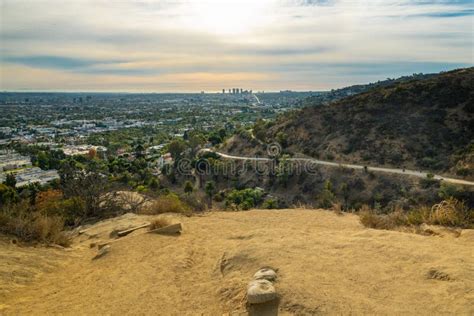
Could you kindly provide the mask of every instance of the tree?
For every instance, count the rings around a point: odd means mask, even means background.
[[[205,187],[205,191],[209,198],[209,208],[212,208],[212,199],[215,189],[215,183],[212,181],[207,181]]]
[[[327,180],[325,181],[324,187],[320,194],[318,196],[317,201],[318,207],[327,209],[328,208],[332,207],[333,204],[335,200],[335,196],[333,192],[332,185],[331,181]]]
[[[193,183],[192,185],[191,181],[186,181],[184,185],[184,192],[189,195],[190,194],[193,192]]]
[[[144,146],[140,143],[138,143],[134,149],[134,153],[136,158],[143,158],[145,156],[144,151],[145,153],[145,149]]]
[[[186,144],[181,140],[174,140],[169,144],[169,148],[168,149],[171,154],[171,155],[175,160],[180,157],[181,153],[186,149]]]
[[[0,184],[0,205],[4,205],[16,202],[18,201],[18,196],[16,190],[13,188],[4,184]]]
[[[74,161],[68,161],[64,163],[59,171],[60,177],[60,185],[66,199],[77,197],[84,201],[84,215],[87,217],[92,217],[101,216],[104,211],[115,211],[119,210],[116,197],[111,193],[109,193],[109,185],[107,176],[100,171],[100,169],[90,169],[84,170],[75,166]]]
[[[40,151],[37,156],[37,161],[38,165],[41,169],[45,170],[49,169],[49,160],[48,156],[44,151]]]
[[[10,174],[7,174],[4,184],[12,188],[15,188],[17,183],[15,175],[11,174],[13,173],[8,173]]]

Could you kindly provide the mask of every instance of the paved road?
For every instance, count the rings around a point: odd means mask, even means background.
[[[260,103],[261,105],[261,103],[258,97],[254,94],[253,95],[257,101],[259,105]]]
[[[405,175],[410,176],[415,176],[421,178],[426,178],[429,173],[405,169],[388,168],[376,167],[371,167],[367,166],[368,170],[375,172],[381,172],[388,173]],[[321,165],[337,167],[341,167],[353,169],[364,169],[366,166],[353,164],[338,163],[309,158],[288,158],[288,160],[293,161],[302,161]],[[201,151],[213,152],[224,158],[229,159],[240,160],[263,161],[271,161],[271,158],[253,157],[234,156],[223,153],[218,152],[210,149],[204,149]],[[438,175],[434,175],[434,179],[452,183],[457,184],[465,185],[474,186],[474,182],[470,181],[446,177]]]

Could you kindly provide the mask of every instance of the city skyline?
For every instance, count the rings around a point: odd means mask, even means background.
[[[204,91],[221,92],[223,87],[248,87],[256,91],[278,91],[282,90],[309,91],[325,90],[417,73],[432,73],[473,65],[473,6],[471,1],[362,1],[302,0],[222,1],[87,1],[62,2],[55,0],[43,0],[34,2],[1,0],[0,45],[0,91],[176,92],[197,92]]]

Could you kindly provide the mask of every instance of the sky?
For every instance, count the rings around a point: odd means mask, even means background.
[[[235,87],[260,91],[299,90],[325,90],[417,73],[429,73],[474,66],[474,1],[386,0],[357,1],[352,0],[92,0],[0,0],[0,91],[58,91],[181,92],[218,91]]]

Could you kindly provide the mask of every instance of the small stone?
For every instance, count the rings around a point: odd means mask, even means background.
[[[110,245],[106,245],[100,249],[97,254],[93,259],[94,260],[98,259],[102,257],[107,254],[110,250],[111,249]]]
[[[259,270],[254,274],[254,280],[258,280],[262,279],[267,280],[272,282],[276,280],[277,276],[276,272],[272,269],[268,268],[263,268]]]
[[[247,291],[247,299],[250,304],[258,304],[268,302],[273,300],[277,298],[277,294],[273,285],[270,281],[263,279],[258,280],[254,280],[249,283]]]

